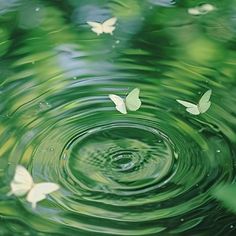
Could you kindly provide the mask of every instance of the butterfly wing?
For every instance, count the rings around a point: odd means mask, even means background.
[[[190,8],[188,9],[188,13],[192,15],[196,15],[196,16],[201,14],[201,13],[198,7],[194,7],[196,8]]]
[[[203,4],[203,5],[199,7],[201,14],[205,14],[214,10],[215,10],[215,7],[213,5],[209,4]]]
[[[209,101],[212,93],[212,90],[209,90],[205,92],[199,101],[198,106],[200,113],[204,113],[210,108],[211,102]]]
[[[60,188],[58,184],[49,182],[47,182],[43,183],[35,184],[31,190],[29,192],[26,199],[28,199],[26,200],[32,204],[32,208],[36,208],[36,206],[37,202],[38,202],[45,199],[46,197],[46,195],[58,190]]]
[[[120,97],[116,95],[112,94],[110,94],[109,97],[114,103],[116,105],[116,109],[123,114],[127,114],[127,112],[124,100]]]
[[[93,27],[90,29],[98,35],[102,34],[103,32],[103,25],[101,23],[88,21],[87,24],[88,24]]]
[[[20,196],[18,197],[25,195],[32,187],[34,183],[33,184],[33,180],[30,174],[24,166],[18,165],[16,168],[14,177],[10,184],[11,190],[8,194],[9,195],[13,194],[16,196]]]
[[[199,115],[200,113],[198,106],[192,103],[181,100],[176,100],[177,102],[186,107],[186,111],[190,113],[191,114],[195,115]]]
[[[102,26],[103,30],[104,33],[108,33],[112,35],[113,31],[115,30],[115,26],[114,26],[117,20],[117,18],[113,17],[109,19],[104,22],[103,22]]]
[[[125,100],[126,106],[129,109],[127,110],[135,111],[139,109],[141,105],[141,99],[140,101],[139,96],[140,90],[137,88],[136,88],[132,90],[127,96]]]

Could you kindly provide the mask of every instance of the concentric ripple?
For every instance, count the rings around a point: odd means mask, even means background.
[[[87,186],[91,190],[105,190],[122,196],[122,191],[126,190],[125,195],[130,191],[138,191],[138,189],[144,189],[149,185],[160,182],[159,181],[169,173],[174,161],[173,152],[168,142],[162,134],[151,128],[143,126],[131,124],[118,124],[120,123],[109,126],[101,127],[88,131],[84,134],[77,136],[71,140],[65,148],[63,155],[68,155],[68,162],[65,167],[70,172],[77,183]]]

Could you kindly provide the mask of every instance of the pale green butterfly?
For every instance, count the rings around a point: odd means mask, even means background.
[[[212,90],[207,90],[200,99],[197,105],[186,101],[180,100],[176,100],[177,102],[186,107],[186,111],[190,113],[191,114],[196,115],[200,115],[198,114],[204,113],[210,108],[211,102],[209,101],[212,93]]]
[[[26,196],[27,201],[31,203],[32,204],[32,208],[36,208],[36,203],[46,198],[46,195],[51,193],[59,189],[59,185],[55,183],[49,182],[44,182],[35,184],[33,181],[32,177],[25,167],[18,165],[16,168],[15,174],[13,179],[11,182],[10,187],[11,185],[11,190],[8,194],[8,196],[12,195],[12,194],[19,197],[23,196],[27,194],[27,198]]]
[[[117,18],[113,17],[107,20],[102,23],[95,22],[89,21],[86,23],[93,27],[90,29],[97,34],[98,35],[99,35],[103,33],[108,33],[112,35],[114,30],[115,30],[115,26],[114,26],[117,20]]]
[[[192,15],[200,15],[207,14],[207,13],[212,11],[216,9],[215,8],[213,5],[209,4],[204,4],[202,5],[197,7],[191,8],[188,9],[188,13]]]
[[[129,93],[125,99],[124,99],[117,95],[111,94],[110,93],[109,98],[113,101],[116,106],[116,109],[123,114],[127,114],[127,110],[134,111],[138,110],[140,108],[141,104],[141,100],[139,98],[140,89],[136,88]]]

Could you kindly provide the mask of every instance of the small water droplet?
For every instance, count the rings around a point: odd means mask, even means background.
[[[182,217],[180,221],[183,222],[184,220]]]
[[[234,229],[234,225],[230,225],[231,230],[233,227]]]
[[[112,48],[115,48],[115,45],[112,45]]]
[[[120,43],[120,40],[116,40],[115,43],[118,44]]]
[[[43,102],[39,102],[39,105],[40,111],[45,111],[51,108],[51,106],[48,102],[42,101]]]
[[[78,77],[73,77],[74,80],[78,79],[76,78]]]
[[[197,187],[200,185],[198,184],[194,185]]]
[[[201,94],[201,91],[198,91],[198,94]]]
[[[39,11],[40,9],[38,6],[35,10],[35,11]]]
[[[50,151],[54,151],[54,148],[52,147],[49,148]]]
[[[220,153],[222,151],[218,149],[218,150],[215,151],[218,153]]]

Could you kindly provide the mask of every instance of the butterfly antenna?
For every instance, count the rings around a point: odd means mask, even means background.
[[[128,95],[130,88],[131,87],[128,87],[125,95],[126,97]]]

